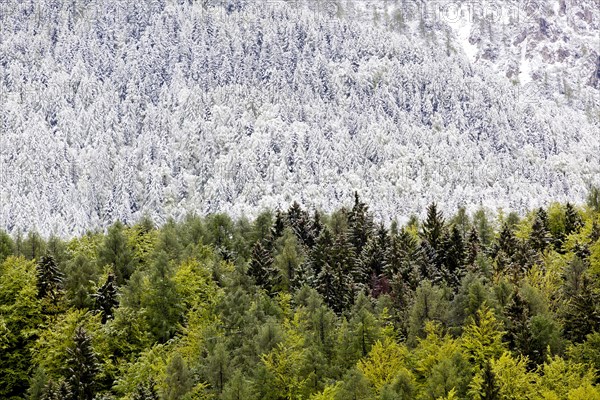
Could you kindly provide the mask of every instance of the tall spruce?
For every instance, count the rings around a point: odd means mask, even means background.
[[[568,235],[572,233],[576,233],[580,230],[583,225],[582,219],[579,213],[576,209],[571,203],[567,202],[565,206],[565,234]]]
[[[533,224],[532,225],[532,229],[529,240],[532,248],[538,252],[542,252],[548,247],[552,240],[548,227],[548,219],[546,211],[541,207],[536,213]]]
[[[46,255],[41,257],[36,266],[37,283],[38,293],[38,298],[42,299],[45,298],[49,298],[55,305],[62,287],[64,275],[59,269],[54,259],[51,255]]]
[[[443,214],[439,211],[435,202],[434,202],[427,208],[427,216],[421,227],[421,235],[423,239],[428,242],[432,249],[436,252],[439,250],[442,242],[445,221],[444,221]]]
[[[358,192],[354,192],[355,201],[353,207],[348,215],[348,221],[349,237],[351,242],[354,247],[356,253],[360,254],[367,243],[372,234],[373,228],[373,223],[372,218],[368,211],[368,206],[360,200]]]
[[[96,376],[99,371],[99,366],[97,357],[93,350],[91,338],[87,333],[83,327],[79,326],[75,331],[73,339],[73,345],[67,349],[66,370],[69,385],[71,392],[70,400],[92,400],[95,394]]]
[[[254,280],[256,284],[266,290],[269,294],[273,293],[276,286],[279,282],[279,276],[278,272],[274,266],[274,260],[270,251],[259,241],[255,243],[252,252],[248,273]]]
[[[113,273],[109,273],[106,282],[100,287],[95,295],[95,309],[100,312],[102,316],[102,324],[103,324],[113,317],[113,311],[118,305],[117,292],[116,279]]]

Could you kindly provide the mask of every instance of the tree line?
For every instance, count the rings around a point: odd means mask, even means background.
[[[265,211],[252,220],[217,214],[202,217],[191,214],[179,222],[170,220],[158,228],[148,217],[129,227],[117,221],[105,232],[98,231],[68,240],[52,237],[45,239],[32,230],[25,236],[0,233],[0,397],[10,399],[263,399],[362,400],[423,399],[600,399],[598,368],[600,361],[600,194],[593,189],[585,206],[555,203],[523,215],[500,213],[493,218],[482,209],[471,215],[462,208],[446,218],[433,202],[422,219],[412,216],[406,225],[377,223],[357,193],[352,205],[327,214],[293,204],[287,210]]]

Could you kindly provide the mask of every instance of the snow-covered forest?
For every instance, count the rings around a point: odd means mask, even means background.
[[[35,227],[42,234],[76,235],[90,228],[105,227],[118,219],[131,224],[147,214],[160,224],[169,216],[179,219],[191,210],[202,214],[226,211],[232,216],[255,215],[263,208],[287,208],[293,201],[330,212],[356,191],[373,204],[374,217],[384,221],[422,211],[434,199],[446,210],[458,207],[525,210],[550,201],[583,201],[590,185],[600,180],[600,149],[597,83],[570,90],[571,103],[522,89],[526,86],[473,59],[452,29],[417,22],[401,30],[365,12],[364,18],[345,18],[342,5],[333,2],[235,1],[84,1],[80,0],[18,1],[2,1],[2,25],[0,31],[0,215],[2,227],[11,233]],[[594,65],[580,61],[586,77],[594,75]]]

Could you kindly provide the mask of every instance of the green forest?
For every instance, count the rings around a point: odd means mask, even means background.
[[[70,400],[107,399],[321,400],[480,399],[600,400],[600,190],[592,189],[586,204],[554,203],[521,215],[516,213],[457,210],[448,216],[433,202],[420,218],[413,216],[404,224],[381,225],[356,193],[344,207],[330,214],[304,209],[295,202],[288,210],[264,211],[252,220],[219,214],[204,216],[192,215],[156,225],[148,216],[131,226],[116,222],[105,231],[97,230],[69,240],[41,236],[34,230],[10,235],[0,231],[0,399]]]

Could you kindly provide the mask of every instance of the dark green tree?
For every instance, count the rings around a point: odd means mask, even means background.
[[[63,284],[63,275],[56,264],[53,257],[49,255],[46,255],[41,257],[36,266],[37,283],[38,293],[38,298],[42,299],[45,298],[49,298],[53,304],[56,304]]]
[[[552,240],[548,227],[548,219],[545,209],[540,208],[537,212],[533,222],[532,229],[529,240],[531,246],[535,251],[542,252],[548,247]]]
[[[273,294],[277,285],[281,282],[281,277],[278,270],[274,266],[274,260],[270,251],[264,247],[262,243],[259,241],[256,242],[252,251],[252,255],[248,269],[248,273],[254,280],[258,286],[266,290],[268,294]]]
[[[427,208],[427,216],[421,227],[421,236],[432,248],[436,252],[440,249],[444,231],[444,219],[442,213],[439,211],[435,202],[434,202]]]
[[[576,256],[564,272],[562,291],[564,302],[562,315],[564,322],[564,331],[567,337],[574,342],[583,342],[588,334],[598,331],[600,324],[600,291],[596,282],[589,274],[585,262]]]
[[[462,235],[457,226],[454,226],[451,231],[445,233],[442,245],[443,271],[443,279],[447,285],[456,290],[459,286],[462,278],[466,272],[464,267],[466,255],[465,247]]]
[[[75,400],[92,400],[95,394],[96,376],[99,371],[99,367],[97,357],[92,347],[92,342],[91,338],[83,327],[79,326],[76,330],[73,339],[73,345],[67,349],[66,368],[66,373],[71,391],[70,399]]]
[[[109,273],[106,282],[100,287],[95,295],[95,309],[101,313],[102,317],[102,322],[103,324],[113,317],[113,311],[118,305],[117,292],[116,279],[113,273]]]
[[[471,231],[470,231],[467,239],[466,252],[466,263],[470,270],[475,270],[476,262],[480,253],[481,249],[481,244],[477,230],[475,227],[472,227]]]
[[[583,225],[582,219],[579,213],[576,209],[571,203],[567,202],[565,206],[565,234],[569,235],[572,233],[576,233],[580,230]]]
[[[370,237],[360,256],[360,260],[358,262],[358,268],[362,268],[361,275],[366,277],[367,281],[361,283],[372,283],[382,277],[383,273],[387,269],[385,264],[386,260],[386,254],[390,245],[390,239],[388,233],[382,223],[378,229],[375,235]]]
[[[373,232],[373,223],[372,218],[368,211],[368,206],[360,200],[358,192],[354,192],[355,200],[354,205],[348,216],[348,221],[349,237],[350,241],[354,247],[356,254],[360,254],[367,243]]]

